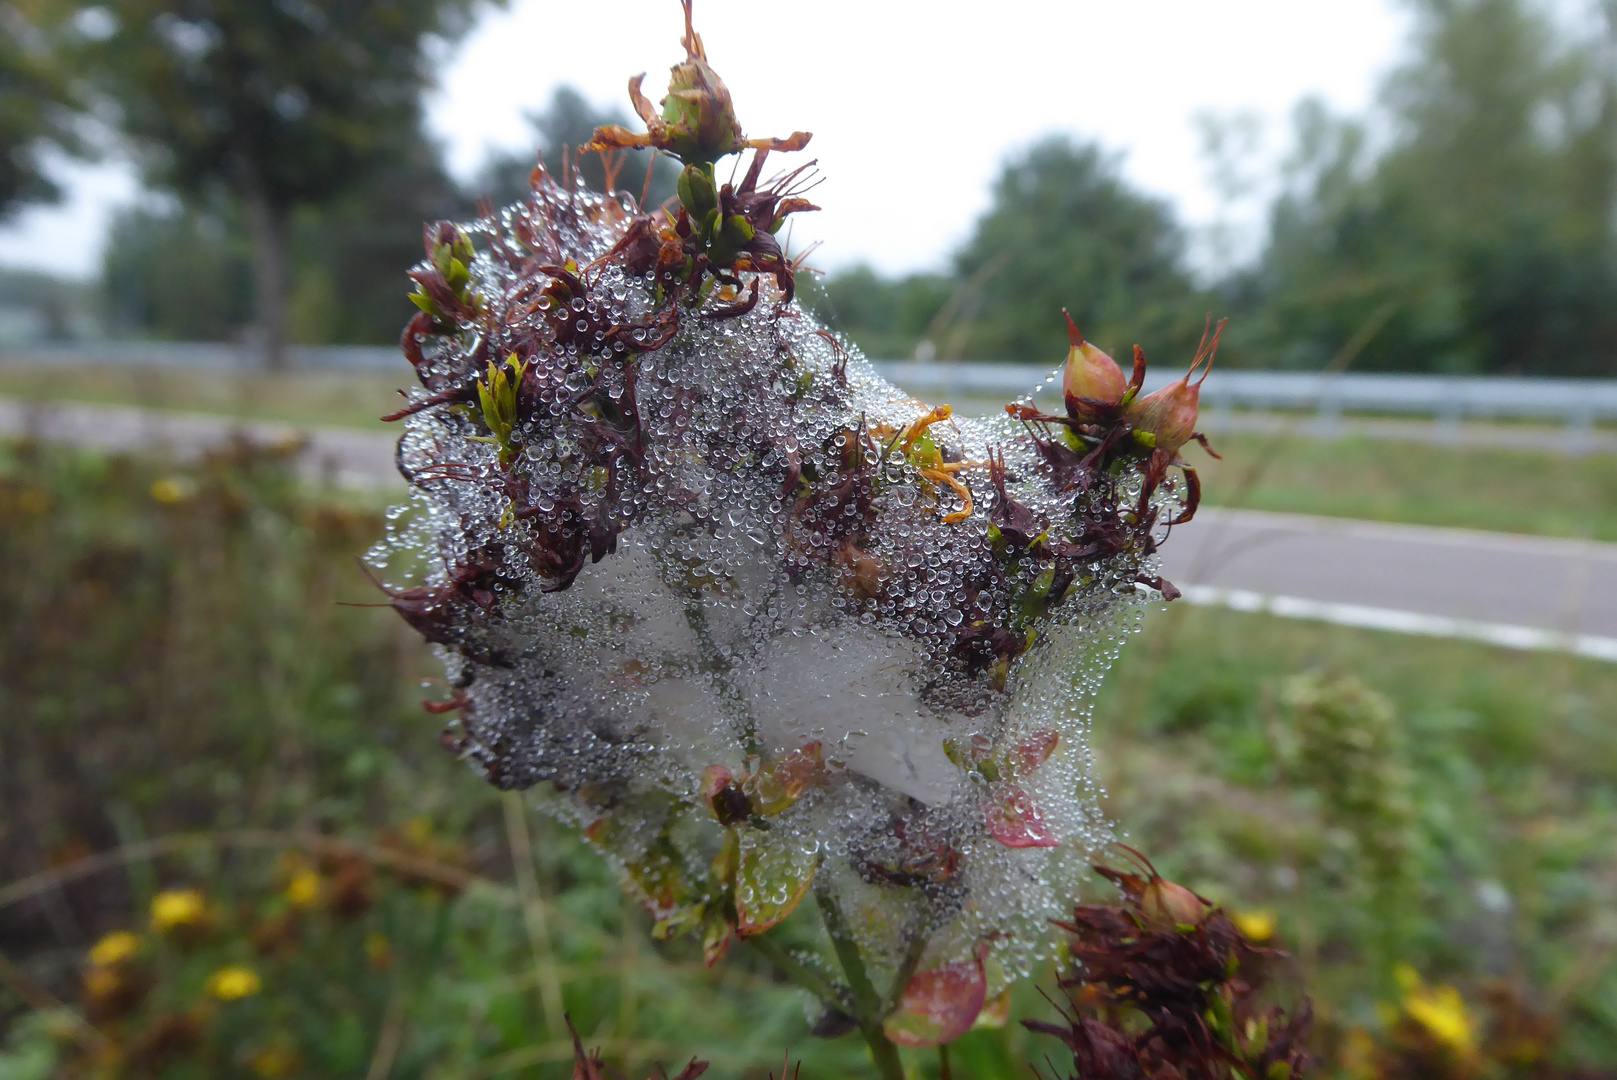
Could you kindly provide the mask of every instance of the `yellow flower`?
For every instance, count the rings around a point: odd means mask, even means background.
[[[159,479],[150,486],[150,495],[153,500],[166,505],[173,505],[186,501],[196,494],[196,483],[188,477],[182,476],[172,476]]]
[[[232,965],[218,970],[210,976],[206,984],[206,992],[211,996],[221,1001],[233,1001],[256,995],[262,988],[262,981],[259,975],[251,969],[238,965]]]
[[[1466,1056],[1475,1050],[1475,1035],[1472,1021],[1459,992],[1450,985],[1420,989],[1405,998],[1404,1010],[1439,1040]]]
[[[98,941],[89,951],[88,958],[91,964],[97,967],[107,968],[119,965],[132,958],[141,946],[140,938],[130,931],[117,931],[108,934]]]
[[[164,890],[154,897],[151,906],[151,925],[154,932],[163,933],[178,928],[198,925],[206,919],[206,902],[202,893],[196,889]]]
[[[1275,912],[1269,909],[1255,909],[1248,911],[1232,912],[1231,918],[1237,929],[1252,942],[1260,944],[1272,938],[1276,930],[1277,920]]]
[[[1427,1031],[1430,1035],[1462,1056],[1473,1054],[1476,1048],[1475,1025],[1458,990],[1450,985],[1426,986],[1414,968],[1406,964],[1400,964],[1394,970],[1394,977],[1405,993],[1402,1005],[1404,1013]]]
[[[313,869],[307,866],[302,866],[293,871],[286,892],[287,901],[295,908],[302,909],[312,908],[318,903],[321,892],[321,882],[319,874]]]

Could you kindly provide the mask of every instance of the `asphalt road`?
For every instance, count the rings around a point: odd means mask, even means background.
[[[1162,550],[1164,574],[1194,601],[1411,632],[1477,638],[1520,647],[1564,647],[1591,656],[1617,660],[1617,544],[1358,521],[1349,519],[1207,508],[1174,532]]]
[[[1617,661],[1617,545],[1307,516],[1206,508],[1191,523],[1177,529],[1163,549],[1163,570],[1189,601],[1405,632],[1475,638],[1513,647],[1569,649],[1585,655]],[[302,463],[308,474],[355,487],[397,483],[390,435],[328,428],[303,431],[279,424],[235,423],[215,416],[163,413],[129,407],[77,405],[33,406],[0,399],[0,434],[32,433],[46,439],[111,450],[158,447],[189,457],[240,432],[258,441],[302,440]]]

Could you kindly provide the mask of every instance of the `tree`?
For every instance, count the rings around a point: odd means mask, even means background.
[[[235,208],[221,197],[210,204],[193,203],[170,208],[140,205],[123,209],[113,219],[102,258],[102,284],[109,331],[117,335],[181,341],[218,341],[232,339],[252,314],[252,253]]]
[[[1051,135],[1006,164],[994,188],[993,201],[947,275],[919,274],[887,281],[864,265],[840,272],[807,292],[807,300],[834,328],[845,331],[869,353],[886,358],[907,358],[929,341],[931,356],[1053,362],[1065,353],[1067,337],[1059,312],[1066,307],[1088,337],[1115,351],[1140,343],[1154,356],[1191,355],[1202,329],[1205,308],[1182,268],[1184,238],[1167,204],[1132,190],[1118,172],[1117,161],[1095,145]]]
[[[26,203],[59,199],[60,190],[43,167],[42,156],[47,147],[79,150],[79,141],[72,129],[67,89],[48,46],[49,42],[39,26],[17,4],[0,2],[0,220],[4,220]]]
[[[807,304],[833,329],[847,333],[869,357],[897,361],[911,358],[957,289],[955,281],[942,274],[916,273],[894,280],[884,279],[871,268],[860,263],[817,282],[804,275],[800,292]]]
[[[1053,135],[1005,166],[995,187],[991,207],[956,260],[956,319],[969,326],[960,352],[974,357],[1028,361],[1060,357],[1066,338],[1058,313],[1065,306],[1090,340],[1113,352],[1140,342],[1153,357],[1166,350],[1190,355],[1202,327],[1202,307],[1181,265],[1184,240],[1167,204],[1130,189],[1119,173],[1117,160],[1096,146]]]
[[[422,221],[462,217],[471,207],[444,172],[435,147],[423,137],[332,200],[296,209],[286,226],[287,338],[294,343],[386,344],[397,340],[400,328],[416,310],[400,285],[403,270],[420,257]],[[253,248],[239,203],[222,190],[207,198],[193,197],[172,207],[142,206],[123,211],[115,221],[104,250],[102,285],[113,332],[169,340],[226,340],[237,338],[253,317]]]
[[[1391,146],[1378,158],[1369,158],[1364,126],[1328,117],[1317,104],[1298,111],[1299,146],[1289,191],[1273,208],[1271,244],[1252,286],[1257,318],[1235,322],[1234,344],[1247,340],[1269,363],[1316,367],[1357,335],[1368,339],[1356,367],[1472,372],[1610,375],[1617,371],[1617,64],[1612,63],[1617,32],[1608,7],[1606,29],[1570,31],[1529,0],[1416,0],[1415,59],[1390,79],[1383,94],[1392,128]]]
[[[341,4],[317,4],[309,0],[113,0],[94,9],[104,14],[77,41],[82,72],[136,149],[148,184],[190,200],[204,200],[223,190],[238,202],[252,242],[254,307],[267,365],[284,367],[287,335],[289,230],[297,209],[328,204],[388,163],[408,154],[420,138],[420,94],[434,76],[425,47],[431,37],[452,37],[464,29],[478,0],[350,0]]]
[[[576,167],[578,176],[591,190],[603,192],[607,189],[605,163],[599,154],[579,155],[578,148],[590,142],[597,127],[628,123],[620,109],[599,109],[571,86],[557,86],[545,111],[527,115],[537,146],[537,153],[495,156],[471,184],[471,194],[501,207],[526,197],[529,192],[529,176],[538,159],[559,174],[564,159]],[[617,187],[639,198],[645,189],[647,206],[656,206],[673,195],[680,167],[670,156],[659,155],[654,166],[650,150],[619,151],[614,159]],[[644,187],[648,167],[653,170],[649,190]]]

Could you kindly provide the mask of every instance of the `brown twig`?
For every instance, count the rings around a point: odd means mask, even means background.
[[[128,844],[42,871],[0,888],[0,909],[109,869],[194,848],[211,846],[300,848],[315,854],[356,858],[459,890],[476,884],[499,885],[472,873],[449,865],[373,845],[336,840],[316,834],[257,829],[241,829],[180,834]]]

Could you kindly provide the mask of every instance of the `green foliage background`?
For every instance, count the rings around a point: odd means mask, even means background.
[[[763,1077],[789,1048],[813,1077],[862,1071],[860,1043],[810,1039],[803,997],[744,948],[707,970],[693,941],[651,942],[646,917],[621,897],[613,869],[568,826],[522,811],[440,750],[419,699],[439,697],[436,661],[388,610],[362,606],[376,598],[351,561],[383,524],[370,503],[307,487],[282,451],[240,447],[196,464],[104,457],[21,444],[0,457],[0,606],[0,906],[0,1062],[1,1076],[262,1076],[268,1050],[294,1055],[294,1076],[364,1075],[392,1030],[391,1076],[570,1076],[569,1046],[554,1003],[565,1005],[588,1040],[637,1069],[703,1055],[720,1075]],[[1461,988],[1480,1025],[1490,987],[1507,986],[1551,1026],[1545,1059],[1502,1076],[1561,1076],[1617,1062],[1617,973],[1609,959],[1609,883],[1617,872],[1617,747],[1612,720],[1617,668],[1594,662],[1175,606],[1152,617],[1106,683],[1095,730],[1109,813],[1165,873],[1242,913],[1267,908],[1321,1014],[1321,1052],[1337,1056],[1355,1029],[1383,1032],[1398,963]],[[142,934],[137,972],[152,979],[136,1006],[95,1021],[123,1056],[116,1070],[84,1048],[73,1009],[85,1000],[86,949],[117,928]],[[1013,1026],[974,1032],[953,1048],[955,1076],[1017,1075],[1055,1047]],[[180,938],[147,931],[145,908],[160,888],[201,887],[215,916],[206,933]],[[237,1003],[212,1002],[202,986],[225,964],[247,964],[265,980],[262,993]],[[288,893],[288,856],[320,868],[324,900],[295,910]],[[369,858],[336,858],[309,838],[429,862],[455,884]],[[110,850],[129,857],[56,886],[36,876]],[[1013,1017],[1047,1016],[1048,970],[1018,990]],[[810,912],[783,927],[787,938],[812,947],[821,934]],[[1329,468],[1301,456],[1272,493]],[[1514,469],[1543,476],[1558,463],[1523,454]],[[1427,450],[1450,473],[1471,455]],[[1414,473],[1383,470],[1382,485],[1418,484]],[[922,1075],[937,1075],[937,1057],[917,1056]],[[154,858],[137,854],[150,841],[169,844]]]

